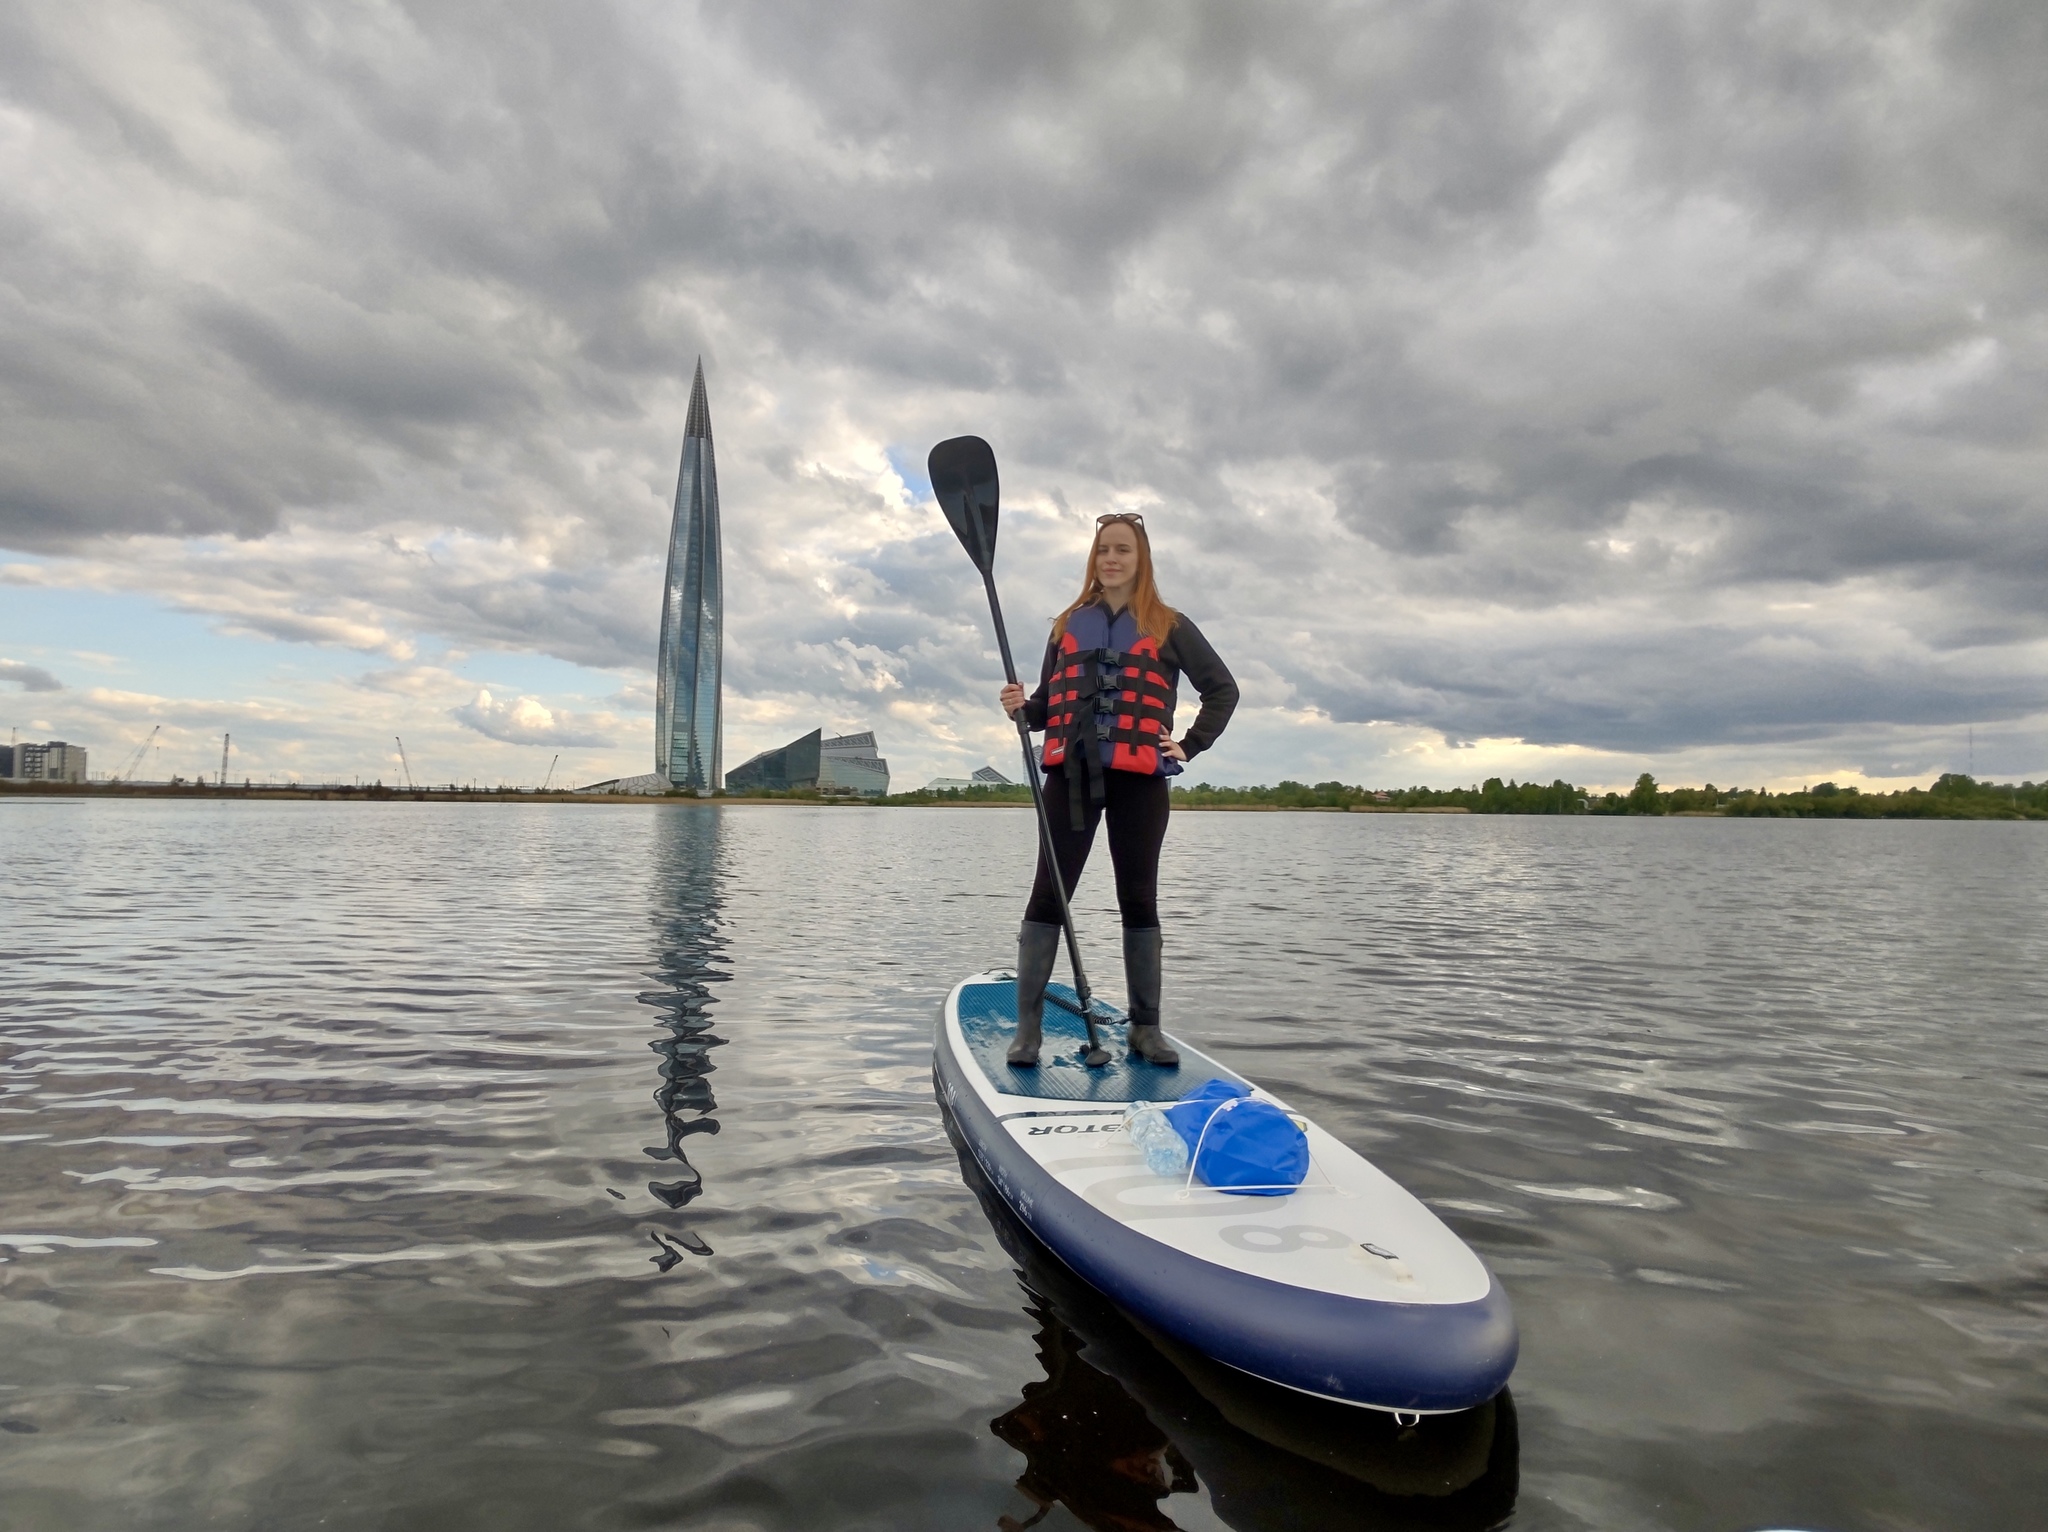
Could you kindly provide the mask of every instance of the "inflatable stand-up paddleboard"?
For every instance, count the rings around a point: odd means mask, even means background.
[[[1040,1065],[1012,1068],[1004,1058],[1015,1024],[1014,974],[994,969],[964,979],[945,1000],[935,1042],[935,1085],[975,1163],[1024,1227],[1073,1272],[1163,1339],[1254,1377],[1327,1400],[1410,1416],[1475,1409],[1501,1392],[1517,1358],[1518,1336],[1505,1293],[1475,1253],[1415,1197],[1352,1150],[1266,1092],[1179,1039],[1180,1067],[1164,1069],[1125,1055],[1119,1035],[1125,1017],[1098,999],[1090,1010],[1113,1058],[1106,1066],[1084,1066],[1087,1038],[1073,989],[1048,987]],[[1281,1195],[1219,1191],[1197,1177],[1156,1175],[1123,1126],[1132,1103],[1176,1101],[1217,1079],[1287,1111],[1305,1130],[1310,1161],[1298,1187]]]

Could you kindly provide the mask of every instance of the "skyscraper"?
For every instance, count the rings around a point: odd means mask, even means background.
[[[667,564],[657,682],[656,772],[676,787],[708,795],[722,780],[721,677],[723,603],[718,498],[712,436],[703,371],[699,358],[689,402]]]

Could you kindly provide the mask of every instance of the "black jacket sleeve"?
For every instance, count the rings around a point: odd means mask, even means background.
[[[1042,731],[1046,725],[1049,684],[1058,650],[1055,642],[1049,638],[1041,667],[1041,675],[1038,687],[1026,700],[1023,710],[1023,716],[1032,732]]]
[[[1193,622],[1183,615],[1178,618],[1160,656],[1176,667],[1196,689],[1202,703],[1195,721],[1181,736],[1180,743],[1190,759],[1210,747],[1223,732],[1239,700],[1239,687],[1218,655]]]

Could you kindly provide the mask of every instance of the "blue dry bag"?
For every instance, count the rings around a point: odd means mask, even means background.
[[[1306,1136],[1290,1117],[1272,1104],[1250,1099],[1249,1088],[1212,1078],[1166,1111],[1170,1123],[1189,1147],[1197,1178],[1215,1189],[1249,1195],[1282,1196],[1300,1185],[1310,1163]]]

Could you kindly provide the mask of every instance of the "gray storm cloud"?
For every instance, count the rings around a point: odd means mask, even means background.
[[[13,683],[27,692],[56,692],[64,689],[64,683],[45,668],[9,659],[0,659],[0,682]]]
[[[2035,3],[1211,5],[708,4],[695,7],[13,7],[0,17],[0,239],[0,542],[274,635],[390,652],[420,634],[644,671],[689,366],[707,355],[727,516],[731,688],[800,716],[955,706],[988,690],[987,640],[956,549],[888,470],[962,429],[994,439],[1019,516],[1004,531],[1013,603],[1034,618],[1064,604],[1089,516],[1112,502],[1149,510],[1170,588],[1225,650],[1275,678],[1249,705],[1630,753],[1829,740],[1877,765],[1925,769],[1942,730],[2003,722],[2039,737],[2048,699],[2048,193],[2048,11]],[[497,737],[523,730],[494,711],[462,720]]]

